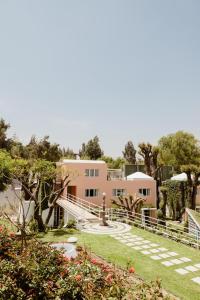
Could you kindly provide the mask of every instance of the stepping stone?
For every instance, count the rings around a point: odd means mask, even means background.
[[[194,266],[198,268],[200,268],[200,262],[199,264],[195,264]]]
[[[191,280],[196,283],[200,284],[200,277],[194,277],[196,278],[192,278]]]
[[[154,260],[158,260],[163,259],[159,256],[155,255],[156,256],[150,256],[150,258]]]
[[[126,244],[127,242],[127,240],[122,239],[118,241],[121,241],[119,242]]]
[[[152,243],[150,241],[146,240],[145,241],[144,239],[143,244],[147,244]]]
[[[135,240],[140,241],[145,240],[142,238],[139,237],[135,238]]]
[[[169,255],[172,256],[176,256],[179,255],[175,252],[169,252]]]
[[[147,245],[140,246],[144,249],[147,249],[152,248],[148,245]]]
[[[188,262],[192,260],[186,257],[182,257],[178,259],[182,260],[184,262]]]
[[[184,268],[187,270],[193,272],[198,271],[198,268],[197,268],[193,266],[188,266]]]
[[[162,264],[168,267],[169,266],[175,265],[170,261],[165,261],[160,263],[162,263]]]
[[[180,274],[183,275],[187,274],[188,273],[190,272],[184,269],[180,268],[181,269],[176,269],[175,271]]]
[[[158,250],[163,251],[161,252],[168,251],[168,249],[164,248],[158,248]]]
[[[132,248],[136,250],[141,250],[142,248],[138,246],[133,246]]]
[[[135,242],[135,245],[139,245],[143,244],[139,241],[140,242]]]
[[[151,254],[149,251],[141,251],[141,253],[146,255]]]
[[[135,244],[132,243],[128,243],[125,245],[129,246],[133,246]]]
[[[151,243],[150,246],[153,247],[158,247],[160,245],[153,243]]]
[[[179,259],[174,259],[170,261],[174,264],[181,264],[183,262]]]
[[[152,253],[156,253],[161,252],[157,249],[153,249],[149,251]]]
[[[166,253],[167,254],[163,253],[159,255],[161,256],[159,257],[166,258],[170,257],[170,255]]]

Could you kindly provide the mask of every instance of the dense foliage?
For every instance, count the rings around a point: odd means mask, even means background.
[[[166,192],[166,203],[168,207],[169,211],[169,216],[174,220],[182,219],[181,218],[183,213],[186,206],[187,208],[189,199],[189,193],[187,183],[188,182],[174,181],[169,180],[164,182],[162,188],[164,188]]]
[[[132,142],[133,141],[128,141],[125,146],[123,153],[122,151],[123,155],[123,156],[127,163],[128,162],[130,164],[136,164],[136,151]]]
[[[81,251],[77,258],[70,260],[63,255],[62,252],[58,251],[47,245],[43,245],[35,240],[30,240],[26,248],[21,253],[20,243],[16,239],[13,233],[8,234],[5,228],[0,227],[0,299],[4,300],[13,299],[17,300],[48,299],[66,300],[75,299],[79,300],[116,299],[170,299],[164,296],[159,282],[148,284],[136,281],[131,274],[135,272],[134,267],[130,266],[127,272],[119,271],[99,260],[93,258],[85,251]]]

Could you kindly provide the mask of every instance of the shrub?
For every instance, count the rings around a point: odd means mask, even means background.
[[[133,275],[135,271],[134,267],[129,268],[128,272],[116,270],[115,268],[93,258],[82,248],[76,259],[69,260],[62,252],[53,248],[48,245],[44,245],[34,239],[27,241],[27,246],[22,252],[20,243],[13,234],[9,235],[4,228],[0,227],[0,299],[3,300],[31,300],[35,299],[42,300],[49,299],[66,300],[71,300],[75,299],[79,300],[116,299],[169,299],[164,296],[159,282],[155,282],[150,284],[135,282]]]
[[[76,221],[74,220],[69,220],[66,226],[66,228],[70,228],[70,229],[74,228],[75,230],[76,226]]]

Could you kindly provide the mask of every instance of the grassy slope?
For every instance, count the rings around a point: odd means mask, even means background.
[[[200,286],[197,284],[192,282],[190,278],[200,276],[200,271],[192,273],[191,272],[184,276],[180,275],[174,271],[177,268],[191,264],[200,263],[200,253],[199,251],[166,239],[164,238],[137,228],[133,228],[132,232],[152,241],[158,243],[162,246],[181,255],[192,259],[192,263],[187,263],[170,267],[165,267],[159,261],[155,261],[135,250],[121,243],[109,236],[88,234],[82,232],[72,234],[77,236],[79,240],[79,244],[86,246],[98,255],[115,264],[122,267],[126,267],[129,259],[131,260],[136,270],[137,274],[147,281],[154,280],[158,278],[162,278],[162,286],[166,289],[182,299],[200,300]],[[59,231],[54,231],[50,232],[41,239],[46,242],[57,241],[66,241],[68,234],[67,234],[61,230]]]

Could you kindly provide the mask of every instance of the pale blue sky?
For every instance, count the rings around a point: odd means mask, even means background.
[[[70,0],[0,0],[0,116],[12,124],[10,135],[15,134],[26,143],[33,133],[40,137],[48,134],[54,142],[66,147],[70,147],[77,151],[82,143],[98,134],[106,155],[120,156],[125,143],[130,139],[137,145],[141,141],[156,143],[161,136],[180,130],[185,130],[193,133],[200,139],[200,0],[145,0]]]

